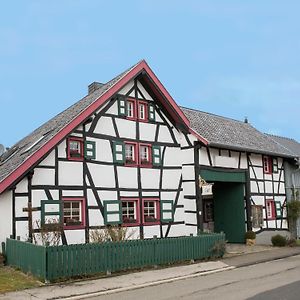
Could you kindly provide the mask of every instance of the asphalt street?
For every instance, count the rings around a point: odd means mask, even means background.
[[[157,300],[176,299],[209,299],[236,300],[240,299],[263,300],[271,299],[300,300],[300,294],[299,282],[300,274],[300,255],[295,256],[268,262],[258,264],[194,278],[186,279],[174,282],[124,292],[88,298],[93,300],[98,299],[102,300],[117,299],[127,300],[153,299]]]

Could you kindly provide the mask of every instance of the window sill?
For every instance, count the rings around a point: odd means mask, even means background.
[[[81,229],[85,229],[85,225],[64,225],[63,229],[66,230],[72,230]]]

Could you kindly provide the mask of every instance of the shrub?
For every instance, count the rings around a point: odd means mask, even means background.
[[[212,257],[212,258],[216,258],[223,257],[224,253],[225,255],[226,247],[226,241],[222,240],[216,242],[215,243],[211,249],[210,248],[210,253]]]
[[[250,230],[251,231],[247,231],[245,234],[245,238],[246,240],[249,239],[255,239],[256,237],[256,233]]]
[[[286,246],[287,242],[286,237],[283,236],[279,234],[272,236],[271,241],[273,246],[282,247]]]

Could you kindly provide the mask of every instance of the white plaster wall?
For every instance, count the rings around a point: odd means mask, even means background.
[[[141,179],[142,189],[148,189],[146,188],[155,189],[159,189],[160,170],[158,169],[145,168],[141,168]]]
[[[47,198],[46,194],[44,190],[32,190],[32,206],[35,207],[40,207],[41,205],[41,200],[48,200],[48,196]],[[57,200],[58,200],[58,198],[54,199]],[[27,201],[26,204],[27,206]]]
[[[238,166],[238,159],[236,157],[220,156],[214,156],[214,166],[229,168],[237,168]]]
[[[124,86],[118,93],[124,95],[126,95],[129,91],[134,85],[134,80],[132,80]]]
[[[169,232],[168,237],[172,237],[185,236],[189,235],[186,228],[184,224],[179,224],[177,225],[172,225]],[[165,237],[166,232],[168,227],[167,226],[163,226],[163,231]]]
[[[185,213],[185,223],[192,224],[197,224],[197,214],[195,213]]]
[[[117,115],[119,114],[118,109],[118,103],[116,100],[113,105],[105,112],[109,114]]]
[[[273,187],[272,182],[266,181],[265,184],[265,192],[268,193],[273,193]]]
[[[181,177],[181,170],[163,170],[162,183],[162,188],[165,189],[171,189],[178,188],[180,179]]]
[[[121,191],[120,194],[121,197],[137,197],[138,199],[139,195],[139,192],[135,191]],[[149,192],[145,194],[145,192],[143,192],[143,196],[149,196],[149,195],[153,196],[157,196],[159,194],[157,193],[153,195],[153,192]]]
[[[161,192],[161,200],[175,200],[175,199],[177,192]]]
[[[155,139],[155,134],[157,125],[155,124],[145,123],[141,122],[139,123],[140,133],[140,140],[148,141],[152,141],[152,143]]]
[[[245,153],[242,153],[241,155],[240,168],[243,169],[247,169],[248,167],[247,157]]]
[[[98,139],[96,139],[96,160],[101,161],[112,162],[113,160],[112,151],[110,143],[108,140]]]
[[[184,210],[195,211],[196,211],[196,200],[192,199],[185,199],[184,204]]]
[[[190,164],[194,163],[194,150],[192,149],[186,149],[184,150],[180,150],[180,155],[182,163],[186,164]]]
[[[155,236],[160,237],[160,226],[158,225],[154,225],[152,226],[144,226],[144,237],[147,238],[153,238],[154,235],[157,235]]]
[[[89,209],[89,225],[92,226],[100,226],[104,224],[104,219],[100,211],[100,210],[93,209]]]
[[[207,151],[205,147],[201,147],[203,148],[200,148],[199,153],[199,164],[208,166],[210,165],[208,156]]]
[[[195,195],[196,193],[195,186],[195,182],[183,182],[183,186],[184,194],[187,195]]]
[[[28,197],[16,197],[15,202],[15,211],[16,217],[27,217],[28,215],[28,213],[27,212],[23,212],[23,208],[27,208],[28,206]]]
[[[104,191],[101,190],[97,191],[98,194],[101,200],[101,201],[106,200],[118,200],[117,193],[116,191]]]
[[[57,146],[58,148],[58,157],[61,158],[66,158],[66,140],[64,140]]]
[[[42,168],[44,169],[35,168],[34,170],[34,174],[32,178],[32,185],[54,185],[55,183],[55,170],[53,169],[48,169]]]
[[[24,193],[28,192],[28,182],[27,177],[24,177],[16,186],[15,192],[18,193]]]
[[[119,186],[122,188],[136,188],[138,187],[137,178],[137,169],[133,167],[124,167],[119,166],[117,169],[119,181]]]
[[[135,139],[136,137],[136,123],[133,121],[128,120],[124,119],[116,119],[116,123],[119,133],[120,137],[123,138]]]
[[[112,166],[101,165],[90,163],[87,164],[87,165],[93,179],[94,183],[96,187],[107,187],[114,188],[115,186],[115,176],[114,167]]]
[[[258,189],[257,183],[254,181],[250,181],[250,189],[252,193],[256,193],[260,192]]]
[[[39,165],[44,166],[55,166],[55,152],[53,149],[49,154],[44,160],[39,163]]]
[[[164,161],[164,166],[181,166],[182,157],[183,153],[181,152],[184,152],[179,149],[181,148],[170,147],[166,147]]]
[[[182,169],[183,179],[186,180],[195,180],[195,171],[194,166],[183,166]]]
[[[5,242],[7,237],[8,239],[12,233],[12,193],[11,191],[7,191],[0,195],[0,210],[2,217],[0,217],[0,243]],[[1,247],[0,251],[2,251]]]
[[[58,177],[59,181],[59,185],[78,185],[82,186],[83,184],[83,166],[82,162],[74,161],[64,161],[60,161],[59,164],[59,171]]]
[[[167,142],[172,143],[173,141],[169,130],[167,126],[161,125],[159,129],[158,140],[160,142]]]
[[[21,241],[27,241],[28,239],[28,222],[26,221],[19,221],[17,222],[16,223],[16,236],[19,236]]]
[[[63,190],[62,192],[62,196],[65,197],[74,196],[83,197],[84,195],[84,194],[83,190]],[[54,197],[53,199],[55,199]]]
[[[64,230],[68,244],[80,244],[85,243],[85,230],[83,229],[79,230]]]
[[[96,206],[98,205],[93,192],[91,189],[87,189],[87,205],[90,206]]]
[[[154,192],[150,191],[152,192],[142,191],[142,195],[143,197],[147,196],[154,197],[154,198],[159,197],[159,192]]]
[[[100,117],[95,128],[94,133],[108,135],[114,136],[116,135],[115,132],[112,121],[111,117],[106,117],[102,116],[104,117]]]

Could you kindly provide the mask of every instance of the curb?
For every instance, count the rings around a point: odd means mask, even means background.
[[[198,277],[225,271],[235,269],[235,267],[233,266],[229,266],[225,267],[213,270],[200,272],[195,273],[178,277],[176,277],[150,282],[137,285],[130,286],[112,289],[84,294],[77,295],[64,297],[51,298],[48,300],[59,300],[57,299],[66,300],[76,300],[85,299],[98,296],[105,295],[127,291],[158,285],[177,281],[190,278]]]

